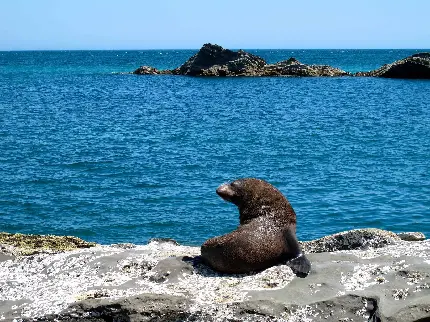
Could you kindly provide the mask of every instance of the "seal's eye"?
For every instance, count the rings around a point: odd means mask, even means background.
[[[234,188],[238,188],[242,186],[242,182],[238,180],[234,181],[229,185]]]

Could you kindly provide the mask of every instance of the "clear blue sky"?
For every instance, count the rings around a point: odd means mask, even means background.
[[[216,43],[228,48],[430,48],[430,0],[410,0],[406,1],[390,0],[270,0],[263,1],[227,0],[206,1],[202,0],[21,0],[0,0],[0,50],[77,49],[161,49],[200,48],[202,44],[208,42]]]

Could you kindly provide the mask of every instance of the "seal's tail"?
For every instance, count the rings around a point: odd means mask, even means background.
[[[292,259],[286,263],[293,271],[296,275],[297,276],[302,278],[306,277],[309,273],[311,269],[311,264],[304,254],[300,254],[299,256],[293,259]]]

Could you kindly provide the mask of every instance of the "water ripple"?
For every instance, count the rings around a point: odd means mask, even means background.
[[[238,223],[238,209],[218,198],[214,191],[220,183],[240,177],[260,177],[273,183],[289,198],[298,216],[298,234],[300,239],[310,239],[347,229],[373,227],[397,231],[414,230],[430,234],[430,110],[427,105],[430,82],[363,78],[240,78],[140,77],[110,73],[130,70],[143,63],[171,69],[181,63],[191,52],[160,58],[145,52],[120,56],[114,61],[112,52],[100,52],[90,56],[87,52],[41,53],[23,53],[8,61],[2,56],[0,75],[0,150],[0,231],[73,235],[103,243],[124,242],[144,243],[151,237],[170,237],[186,244],[199,244],[207,238],[235,229]],[[303,61],[311,63],[329,63],[335,60],[345,69],[363,69],[407,53],[401,52],[335,52],[329,59],[324,51],[300,52]],[[263,52],[271,60],[290,54],[284,51]],[[351,55],[362,61],[361,65],[353,65]]]

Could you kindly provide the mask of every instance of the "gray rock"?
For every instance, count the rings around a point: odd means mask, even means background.
[[[312,303],[303,308],[302,306],[292,305],[287,306],[287,316],[294,321],[302,321],[306,320],[317,321],[372,321],[376,314],[377,306],[377,302],[375,299],[352,294],[345,295]]]
[[[301,243],[302,249],[306,253],[332,252],[342,250],[347,250],[362,249],[370,247],[376,248],[383,247],[401,240],[399,236],[392,232],[373,228],[361,229],[352,230],[331,235],[315,240]]]
[[[136,246],[135,244],[131,243],[118,243],[117,244],[113,244],[109,245],[112,247],[116,247],[124,249],[128,249],[135,248]]]
[[[21,311],[20,306],[25,305],[28,301],[23,299],[13,300],[9,300],[2,298],[1,297],[0,304],[0,320],[11,321],[15,320],[13,319],[21,315]]]
[[[405,232],[401,233],[397,233],[397,236],[403,240],[408,241],[422,241],[426,239],[425,235],[423,233],[419,232]]]
[[[188,257],[169,257],[158,262],[158,264],[151,270],[150,275],[150,280],[158,283],[163,282],[177,282],[179,278],[184,278],[184,275],[189,274],[194,274],[194,269],[192,263],[192,259]]]
[[[238,318],[245,319],[250,319],[258,317],[262,317],[275,318],[279,317],[286,312],[286,306],[281,302],[274,301],[268,300],[249,300],[243,302],[237,303],[233,306],[234,308],[235,314]]]
[[[12,260],[16,257],[14,255],[10,254],[4,254],[0,252],[0,262],[8,260]]]
[[[312,270],[306,278],[297,278],[287,265],[279,265],[254,274],[230,275],[216,273],[198,260],[199,248],[156,242],[129,248],[96,245],[92,248],[75,249],[68,252],[23,256],[0,262],[0,319],[12,320],[19,317],[27,321],[165,321],[284,321],[292,322],[305,321],[359,321],[422,322],[430,320],[430,240],[418,241],[403,241],[394,233],[372,229],[340,233],[307,243],[308,257],[312,264]],[[329,249],[336,250],[332,252],[323,251]]]
[[[406,306],[405,306],[394,314],[386,317],[378,312],[377,312],[376,316],[380,318],[380,321],[395,322],[426,322],[430,321],[430,295],[425,300],[418,303],[412,303]]]
[[[314,269],[306,279],[295,279],[283,289],[271,290],[264,292],[253,291],[249,293],[250,301],[265,300],[271,300],[277,308],[279,303],[284,303],[288,314],[280,314],[288,321],[300,321],[308,319],[315,321],[418,321],[425,318],[430,319],[430,272],[429,265],[419,257],[425,254],[430,255],[429,243],[422,247],[416,244],[406,256],[407,242],[396,249],[398,245],[387,246],[387,254],[384,253],[384,248],[348,252],[344,251],[336,253],[317,253],[308,255]]]
[[[148,243],[154,242],[161,243],[169,243],[175,245],[179,245],[179,244],[176,240],[169,238],[151,238]]]
[[[394,62],[390,64],[386,64],[378,69],[368,72],[361,72],[354,74],[357,76],[367,76],[374,77],[393,78],[416,79],[430,79],[430,53],[419,53]]]
[[[93,299],[82,301],[71,306],[66,310],[56,315],[51,315],[37,319],[36,321],[68,321],[72,322],[85,321],[115,321],[119,322],[134,321],[149,321],[153,322],[160,321],[183,321],[187,319],[192,315],[189,311],[190,305],[190,301],[184,297],[168,295],[148,294],[142,294],[137,296],[120,299]],[[23,321],[34,321],[29,319]]]

